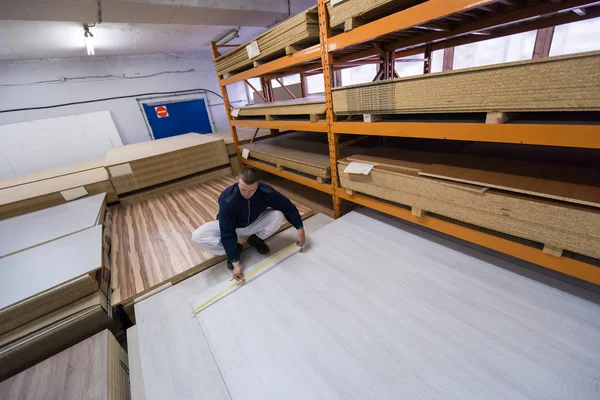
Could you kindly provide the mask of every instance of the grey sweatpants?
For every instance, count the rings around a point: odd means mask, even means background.
[[[260,214],[256,220],[248,226],[243,228],[237,228],[236,232],[238,236],[248,237],[254,234],[261,239],[265,240],[277,231],[284,221],[284,216],[282,212],[275,210],[269,209]],[[225,255],[225,251],[221,241],[219,220],[209,222],[201,226],[192,233],[192,241],[201,249],[216,255]]]

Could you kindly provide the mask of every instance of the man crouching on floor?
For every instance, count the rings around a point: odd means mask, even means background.
[[[218,199],[219,207],[219,213],[216,221],[206,223],[193,232],[192,239],[199,248],[217,255],[227,255],[228,259],[227,264],[228,268],[233,271],[233,278],[237,280],[243,279],[242,267],[240,259],[240,254],[242,247],[238,242],[238,236],[248,236],[248,244],[255,247],[260,254],[267,254],[270,250],[264,241],[278,230],[282,224],[284,218],[298,230],[297,244],[302,247],[305,242],[305,233],[301,217],[295,205],[287,198],[268,185],[259,181],[258,173],[254,168],[246,166],[240,171],[237,183],[225,189]]]

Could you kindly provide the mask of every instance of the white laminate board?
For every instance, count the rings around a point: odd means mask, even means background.
[[[18,216],[0,221],[0,257],[20,251],[91,227],[99,223],[98,218],[105,201],[106,194],[102,193],[49,208]]]
[[[46,291],[60,284],[98,269],[102,266],[102,225],[94,227],[0,259],[0,309]]]
[[[279,265],[197,315],[200,333],[196,340],[205,337],[226,385],[233,399],[550,399],[600,399],[600,306],[596,304],[489,263],[484,256],[475,256],[412,233],[390,218],[377,219],[361,213],[353,212],[319,230],[311,238],[311,249],[286,259]]]
[[[131,400],[145,400],[146,398],[144,391],[144,386],[142,372],[142,367],[140,355],[138,335],[137,332],[137,326],[135,325],[128,329],[127,330],[127,344],[130,378]]]
[[[134,305],[145,392],[147,400],[171,400],[231,399],[215,363],[190,309],[190,299],[231,277],[231,273],[226,266],[225,261]],[[307,237],[306,249],[310,249],[312,233],[333,221],[330,217],[319,213],[303,221]],[[277,252],[296,240],[296,229],[290,228],[267,240],[272,252]],[[246,274],[252,265],[265,258],[253,249],[243,251],[241,259]]]

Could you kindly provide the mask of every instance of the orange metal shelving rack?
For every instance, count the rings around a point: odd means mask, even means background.
[[[291,121],[235,120],[228,114],[232,134],[240,162],[331,195],[335,217],[340,217],[342,200],[350,201],[411,222],[595,284],[600,286],[600,267],[566,257],[557,257],[543,253],[542,250],[427,215],[416,217],[408,210],[385,201],[358,194],[349,194],[340,187],[337,170],[339,134],[367,135],[526,144],[600,149],[600,125],[440,123],[430,122],[338,122],[333,111],[332,92],[334,68],[343,63],[343,67],[351,67],[353,62],[380,62],[382,47],[400,57],[562,24],[600,16],[600,5],[588,0],[567,0],[560,2],[530,2],[522,9],[512,9],[504,13],[498,13],[497,4],[513,4],[505,0],[431,0],[358,27],[348,32],[332,35],[325,0],[317,0],[321,43],[295,53],[227,77],[218,76],[226,110],[230,109],[226,86],[255,77],[284,76],[303,68],[314,72],[316,62],[320,62],[324,75],[326,110],[326,120],[317,122]],[[241,126],[277,130],[301,130],[327,133],[328,137],[332,180],[331,184],[323,184],[307,178],[241,157],[236,128]],[[458,21],[450,30],[437,29],[415,37],[396,36],[399,30],[408,32],[412,27],[449,21]],[[216,43],[211,44],[214,59],[220,55]],[[486,35],[468,35],[485,29]],[[586,13],[571,13],[583,7]]]

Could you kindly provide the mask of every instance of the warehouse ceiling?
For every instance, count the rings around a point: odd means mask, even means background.
[[[187,52],[196,52],[208,49],[208,43],[233,30],[239,30],[240,38],[231,42],[240,44],[263,32],[267,27],[315,4],[315,0],[295,0],[287,1],[275,0],[79,0],[22,0],[0,3],[0,60],[15,60],[78,57],[86,56],[83,23],[96,24],[90,30],[94,36],[95,56],[130,55]]]

